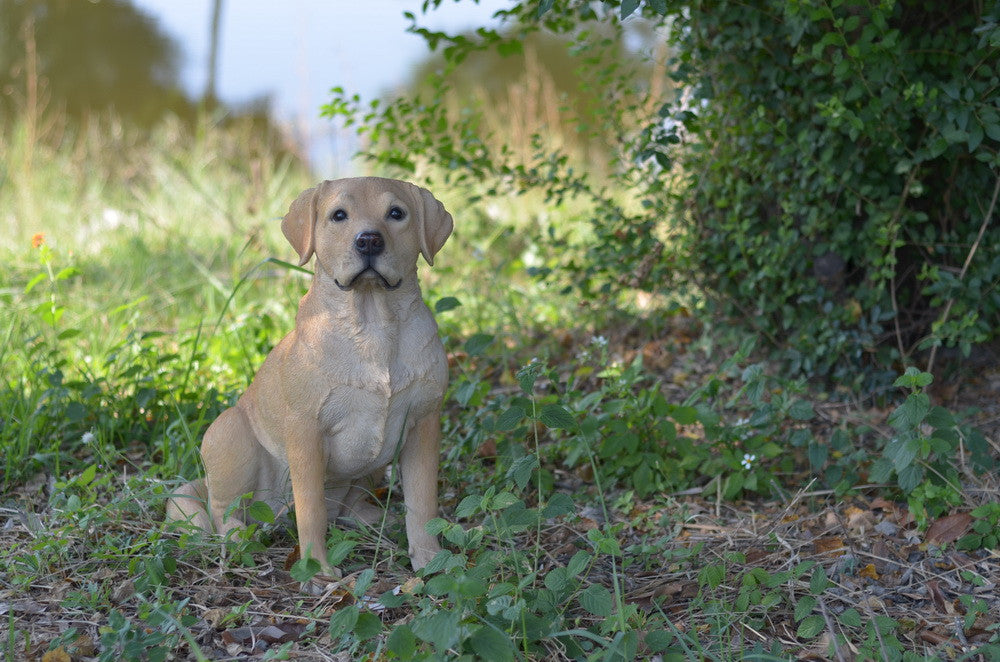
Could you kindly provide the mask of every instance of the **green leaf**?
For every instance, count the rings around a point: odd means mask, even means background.
[[[561,566],[557,566],[550,571],[545,575],[544,582],[545,587],[554,592],[559,593],[563,591],[570,585],[573,580],[567,568]]]
[[[532,473],[538,465],[536,455],[527,455],[520,458],[513,463],[506,473],[506,477],[513,480],[519,489],[524,489],[530,479]]]
[[[464,345],[464,349],[469,356],[481,356],[490,345],[494,342],[495,336],[491,334],[481,333],[476,333],[467,340]]]
[[[890,459],[886,457],[881,457],[872,463],[869,473],[869,479],[877,483],[883,483],[888,481],[893,471],[893,465]]]
[[[360,614],[359,608],[355,605],[348,605],[334,613],[330,620],[329,631],[331,639],[335,640],[352,632]]]
[[[897,472],[897,483],[904,494],[908,494],[914,490],[920,483],[923,479],[924,473],[923,467],[919,464],[912,464]]]
[[[311,557],[301,558],[293,564],[290,570],[291,576],[297,581],[303,583],[307,582],[313,578],[321,569],[319,562],[315,559]]]
[[[563,406],[555,404],[550,404],[543,407],[539,416],[539,420],[548,427],[554,429],[570,429],[576,427],[576,421],[572,414]]]
[[[484,581],[470,575],[463,575],[458,577],[457,586],[457,591],[459,595],[469,598],[475,598],[486,595],[488,587]]]
[[[817,604],[817,599],[810,595],[806,595],[799,599],[795,606],[794,613],[794,620],[797,622],[801,621],[812,613]]]
[[[927,372],[923,372],[916,368],[911,366],[906,369],[903,375],[895,380],[894,386],[904,388],[923,388],[931,384],[933,380],[933,375]]]
[[[275,516],[273,511],[267,503],[260,501],[255,501],[248,507],[248,515],[252,518],[260,522],[272,524],[275,520]]]
[[[812,471],[819,471],[824,465],[828,459],[829,449],[827,445],[822,443],[810,443],[807,449],[807,453]]]
[[[354,541],[346,540],[341,540],[328,550],[327,555],[328,563],[335,566],[342,562],[354,548],[358,544]]]
[[[884,455],[892,462],[893,468],[897,473],[912,465],[913,461],[916,457],[919,445],[919,440],[913,439],[893,438],[886,446],[884,450]]]
[[[561,492],[556,492],[551,497],[543,509],[541,515],[545,519],[558,517],[575,512],[575,507],[572,499],[568,494]]]
[[[467,405],[475,394],[479,382],[467,381],[463,381],[454,389],[454,398],[463,408]]]
[[[39,273],[31,279],[29,281],[25,286],[23,292],[27,294],[38,284],[47,278],[45,273]]]
[[[451,575],[443,574],[438,574],[425,582],[425,594],[439,597],[447,595],[457,589],[457,581]]]
[[[930,402],[928,394],[917,392],[909,395],[902,405],[901,405],[889,415],[888,421],[892,426],[898,430],[903,430],[912,429],[919,425],[924,419],[930,408]]]
[[[675,638],[674,634],[666,630],[661,629],[648,632],[643,640],[645,645],[653,653],[666,651]]]
[[[95,480],[96,477],[97,465],[91,464],[78,475],[74,481],[77,486],[85,487]]]
[[[434,645],[437,649],[444,651],[452,647],[458,642],[461,631],[459,624],[461,614],[457,611],[438,611],[428,616],[414,619],[411,625],[413,633],[419,638]]]
[[[55,276],[55,280],[59,281],[64,280],[81,273],[79,269],[75,267],[67,267],[59,271]]]
[[[862,624],[862,620],[858,611],[853,608],[847,609],[838,616],[838,620],[844,625],[848,627],[860,627]]]
[[[508,431],[513,429],[522,421],[526,414],[525,409],[518,405],[513,405],[503,412],[496,420],[495,427],[496,431]]]
[[[707,586],[710,588],[717,588],[725,580],[725,566],[721,564],[706,565],[698,572],[698,583],[703,586]]]
[[[354,627],[354,633],[357,638],[362,641],[370,639],[381,633],[383,626],[381,619],[373,613],[367,611],[359,614],[357,621]]]
[[[441,518],[433,518],[424,525],[425,532],[432,536],[436,536],[446,530],[450,525],[447,521]],[[472,498],[478,504],[478,497],[473,496]]]
[[[812,615],[801,622],[796,633],[799,638],[805,639],[809,639],[814,637],[821,633],[825,627],[825,621],[821,615]]]
[[[691,425],[698,421],[698,412],[695,407],[687,406],[676,406],[671,408],[670,414],[674,421],[681,425]]]
[[[389,651],[401,659],[412,659],[416,651],[416,641],[412,630],[407,624],[403,624],[396,627],[390,634],[386,642]]]
[[[480,495],[468,495],[462,499],[455,509],[455,518],[465,519],[470,517],[476,513],[481,508],[482,498]]]
[[[610,591],[604,586],[597,584],[592,584],[579,595],[579,602],[581,607],[589,613],[601,617],[609,617],[613,609],[613,600]]]
[[[662,16],[666,16],[668,9],[668,5],[666,0],[648,0],[648,5],[658,14]]]
[[[956,425],[955,417],[946,409],[939,406],[934,406],[929,412],[925,420],[925,422],[938,430],[942,430],[952,428]]]
[[[580,550],[572,557],[566,567],[570,574],[574,576],[579,576],[582,571],[589,565],[593,557],[590,553],[583,550]]]
[[[352,592],[356,597],[360,598],[366,593],[374,578],[374,570],[371,568],[366,568],[357,576]]]
[[[817,566],[810,580],[810,593],[813,595],[819,595],[825,591],[830,584],[825,569],[821,566]]]
[[[508,491],[504,491],[495,495],[491,500],[489,507],[492,510],[502,510],[518,502],[520,498]]]
[[[641,0],[623,0],[620,9],[620,16],[621,20],[625,19],[633,13],[634,13],[639,6]]]
[[[472,650],[483,660],[502,662],[506,662],[514,659],[514,649],[511,639],[489,625],[484,625],[475,630],[469,638],[468,643]]]
[[[435,313],[441,313],[449,311],[461,306],[461,302],[455,297],[451,296],[443,297],[436,302],[434,307]]]
[[[813,419],[815,415],[814,409],[811,402],[804,400],[795,400],[788,409],[789,414],[793,419],[805,421]]]
[[[516,377],[522,389],[525,393],[530,395],[533,390],[534,384],[544,367],[540,361],[533,360],[517,372]]]

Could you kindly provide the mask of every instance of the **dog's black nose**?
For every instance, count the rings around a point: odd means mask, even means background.
[[[383,237],[378,231],[363,231],[357,235],[354,242],[357,252],[363,256],[376,256],[382,253],[385,247],[385,242]]]

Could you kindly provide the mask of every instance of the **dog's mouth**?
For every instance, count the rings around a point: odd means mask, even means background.
[[[377,270],[373,267],[369,265],[352,277],[350,281],[345,285],[335,278],[333,282],[343,291],[349,291],[353,289],[359,280],[365,277],[370,277],[369,274],[374,276],[377,281],[381,284],[384,289],[389,290],[395,290],[402,284],[402,277],[397,283],[392,284]]]

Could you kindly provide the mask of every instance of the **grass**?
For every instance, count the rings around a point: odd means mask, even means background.
[[[161,525],[165,497],[182,479],[197,476],[199,435],[216,414],[243,389],[270,347],[290,328],[306,279],[279,261],[290,255],[275,221],[313,178],[293,157],[240,126],[206,119],[193,137],[169,122],[144,136],[105,119],[79,130],[57,119],[40,122],[42,141],[29,146],[22,124],[5,128],[2,139],[0,318],[0,530],[0,658],[103,659],[332,659],[513,659],[789,659],[805,655],[838,659],[975,659],[997,651],[995,536],[997,484],[974,464],[996,462],[996,447],[975,436],[967,420],[924,407],[925,377],[905,376],[893,417],[827,401],[753,362],[749,343],[726,362],[706,354],[695,322],[680,314],[625,319],[596,312],[524,275],[532,256],[545,248],[523,225],[545,209],[465,208],[460,191],[439,192],[456,215],[457,233],[422,277],[453,363],[442,464],[442,517],[431,524],[448,548],[417,578],[407,571],[398,503],[375,530],[330,530],[329,546],[349,578],[324,596],[302,596],[297,582],[312,571],[296,561],[293,534],[282,526],[253,526],[227,541]],[[913,514],[933,523],[950,510],[968,515],[978,540],[929,543]],[[947,478],[901,489],[911,466]],[[887,474],[879,486],[866,488],[861,471],[882,462]],[[932,438],[962,449],[922,448]],[[893,444],[912,445],[913,454],[900,455]],[[875,525],[885,532],[871,545]]]

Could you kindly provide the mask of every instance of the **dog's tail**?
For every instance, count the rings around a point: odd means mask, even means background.
[[[213,531],[213,526],[207,508],[208,493],[204,479],[198,479],[182,486],[172,494],[166,505],[166,521],[186,521],[191,524],[207,531]]]

